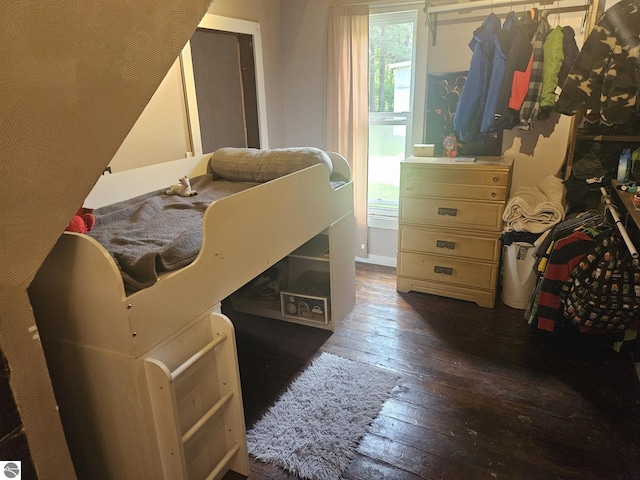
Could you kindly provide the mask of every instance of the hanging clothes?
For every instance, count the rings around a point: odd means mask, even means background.
[[[562,27],[563,37],[563,52],[564,58],[558,76],[558,83],[561,87],[564,84],[573,65],[580,52],[575,39],[575,32],[572,27],[568,26]]]
[[[562,28],[562,51],[564,54],[564,59],[560,68],[560,72],[558,72],[558,85],[563,85],[566,80],[573,65],[580,54],[580,50],[576,41],[576,33],[571,27],[567,26]]]
[[[494,118],[503,77],[504,77],[507,60],[507,55],[514,40],[516,34],[518,21],[517,15],[512,11],[507,16],[500,31],[496,34],[491,76],[480,129],[481,133],[489,133],[494,132]]]
[[[547,260],[547,264],[540,284],[536,316],[538,329],[553,332],[562,319],[561,298],[562,289],[572,270],[590,249],[594,241],[593,236],[585,232],[577,231],[554,242],[552,251]]]
[[[495,47],[495,37],[501,26],[500,19],[492,12],[483,22],[481,26],[475,30],[469,46],[473,51],[466,83],[456,107],[453,126],[458,135],[458,140],[465,141],[475,138],[479,134],[482,111],[486,98],[492,66],[492,60]]]
[[[602,211],[589,210],[576,217],[561,222],[548,233],[539,244],[535,254],[539,259],[537,267],[539,278],[530,304],[525,315],[530,325],[539,330],[558,333],[608,334],[615,343],[613,347],[619,351],[624,342],[638,337],[630,331],[640,331],[640,267],[631,254],[617,227],[612,225]]]
[[[518,112],[509,108],[509,98],[510,100],[514,74],[516,71],[525,72],[531,58],[532,48],[531,41],[538,27],[537,14],[537,9],[532,9],[521,17],[517,25],[517,31],[508,53],[506,65],[497,100],[493,127],[494,131],[506,129],[510,129],[517,125],[517,120]]]
[[[579,53],[579,49],[576,42],[574,29],[570,26],[565,26],[561,28],[562,37],[561,40],[561,53],[555,43],[557,40],[555,37],[551,38],[547,37],[545,44],[545,63],[547,58],[551,61],[548,67],[549,78],[545,78],[546,85],[543,84],[543,92],[541,100],[540,112],[538,116],[538,120],[547,120],[555,109],[559,89],[565,82],[570,71]],[[556,67],[555,62],[561,61],[556,79],[554,74]],[[548,53],[546,42],[551,41],[548,48]]]
[[[575,257],[579,258],[587,250],[581,246],[569,246],[575,242],[588,241],[594,236],[592,232],[596,231],[596,227],[605,224],[603,212],[588,210],[574,217],[565,219],[541,235],[540,240],[536,242],[537,246],[535,254],[537,261],[538,282],[530,305],[525,316],[530,324],[542,329],[553,331],[555,323],[538,326],[538,313],[540,298],[544,285],[544,291],[556,297],[561,291],[562,285],[554,282],[566,280],[565,271],[560,270],[567,260]],[[545,297],[543,301],[543,308],[549,308],[541,315],[546,318],[552,318],[554,323],[557,317],[556,307],[559,303],[551,297]],[[560,265],[547,271],[552,257],[554,257],[551,263]],[[568,250],[563,250],[566,246]]]
[[[523,103],[528,91],[530,80],[533,61],[533,51],[529,58],[526,69],[523,71],[516,70],[513,77],[510,97],[508,105],[511,112],[515,115],[517,115]],[[518,119],[514,119],[516,122]]]
[[[555,104],[555,91],[558,85],[558,76],[564,60],[563,40],[564,36],[563,27],[557,26],[550,31],[543,45],[544,55],[543,65],[542,84],[540,92],[540,100],[539,111],[537,117],[540,120],[545,120],[549,118]]]
[[[532,57],[530,62],[529,81],[527,93],[520,108],[520,118],[519,129],[528,130],[532,130],[534,119],[537,115],[540,107],[540,98],[543,81],[544,51],[544,44],[550,29],[550,26],[547,19],[547,12],[542,12],[540,16],[540,20],[534,37]]]
[[[578,326],[607,331],[623,331],[640,318],[640,269],[633,264],[630,253],[621,237],[616,233],[607,236],[595,245],[573,269],[562,289],[561,298],[564,316]]]
[[[636,105],[638,90],[638,70],[640,66],[640,0],[622,0],[605,11],[585,42],[564,84],[556,105],[556,110],[565,115],[572,115],[584,109],[594,110],[600,114],[601,122],[607,125],[624,123],[628,120]]]

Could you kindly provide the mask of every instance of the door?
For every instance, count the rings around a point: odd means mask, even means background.
[[[181,56],[190,132],[195,155],[210,152],[222,147],[236,147],[267,148],[266,118],[264,104],[264,92],[261,45],[259,24],[207,14],[183,51]]]

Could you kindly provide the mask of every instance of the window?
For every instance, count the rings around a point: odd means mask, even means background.
[[[369,28],[369,145],[368,172],[368,215],[370,220],[398,217],[400,161],[410,155],[411,147],[411,138],[415,47],[414,43],[417,11],[412,11],[402,12],[371,14]]]

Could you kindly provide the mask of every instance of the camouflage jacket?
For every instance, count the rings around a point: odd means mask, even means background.
[[[623,0],[605,11],[588,37],[576,59],[563,87],[555,106],[556,111],[566,115],[573,115],[582,110],[590,109],[600,112],[601,120],[608,124],[624,124],[636,106],[639,84],[640,56],[640,0]]]

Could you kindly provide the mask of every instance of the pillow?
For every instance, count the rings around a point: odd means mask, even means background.
[[[328,178],[332,173],[332,163],[328,154],[320,149],[312,147],[296,147],[264,150],[249,148],[224,147],[215,151],[210,160],[210,167],[213,175],[227,180],[236,181],[266,182],[317,164],[325,164],[328,169]]]

